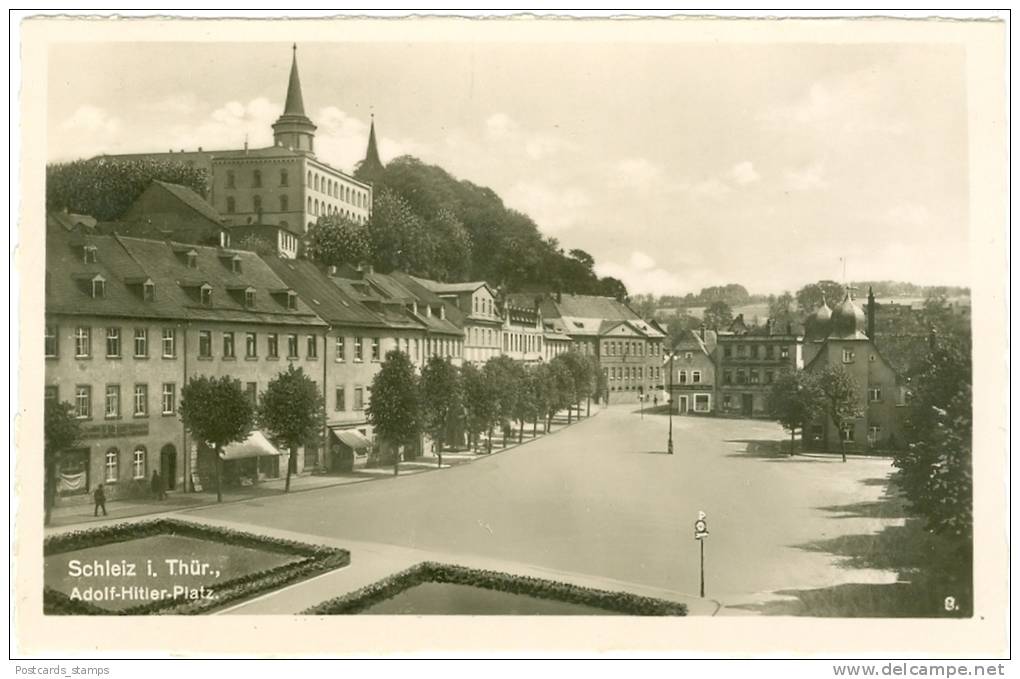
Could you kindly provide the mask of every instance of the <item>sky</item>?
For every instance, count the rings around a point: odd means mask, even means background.
[[[840,258],[846,258],[846,280],[901,280],[924,284],[968,285],[968,157],[964,51],[948,46],[700,43],[299,43],[297,52],[306,111],[318,127],[315,152],[326,162],[349,172],[364,155],[370,114],[374,113],[383,162],[406,153],[496,191],[508,206],[527,213],[566,249],[580,248],[594,255],[597,273],[621,278],[632,293],[685,294],[713,284],[740,283],[754,293],[780,293],[820,279],[844,280]],[[47,159],[62,161],[104,153],[234,148],[272,145],[271,124],[282,111],[292,51],[290,43],[61,43],[50,49],[47,88]]]

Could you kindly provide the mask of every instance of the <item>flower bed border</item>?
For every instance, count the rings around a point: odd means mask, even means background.
[[[303,615],[343,615],[360,613],[375,604],[391,598],[412,587],[426,583],[458,584],[561,602],[578,604],[633,616],[686,616],[688,611],[686,604],[632,594],[584,587],[551,580],[433,562],[423,562],[348,594],[323,602],[303,611]]]
[[[298,561],[254,572],[223,582],[216,586],[217,599],[188,600],[181,597],[153,601],[118,610],[109,610],[88,602],[72,600],[66,593],[44,585],[43,598],[43,613],[50,615],[152,615],[156,614],[193,615],[205,613],[237,600],[250,597],[323,572],[350,565],[350,554],[347,550],[258,535],[232,529],[165,518],[148,521],[116,524],[100,528],[80,530],[48,537],[43,542],[43,557],[99,546],[160,535],[178,535],[220,543],[303,557]]]

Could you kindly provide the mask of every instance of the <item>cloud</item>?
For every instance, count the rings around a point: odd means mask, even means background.
[[[752,161],[743,161],[733,166],[729,173],[731,180],[740,185],[744,185],[758,181],[761,178],[754,168]]]
[[[645,158],[630,158],[619,161],[612,169],[615,179],[622,185],[630,188],[651,189],[663,179],[663,171],[660,166]]]
[[[484,121],[484,137],[491,144],[500,144],[500,153],[517,154],[523,152],[530,160],[540,160],[563,151],[576,150],[577,146],[561,136],[541,131],[527,130],[519,123],[505,113],[494,113]]]
[[[641,294],[645,293],[666,294],[679,291],[685,289],[683,282],[677,275],[658,266],[654,258],[642,251],[635,250],[631,253],[626,263],[611,262],[597,263],[595,268],[598,276],[610,276],[623,281],[631,294]]]
[[[532,181],[521,181],[512,186],[505,194],[505,204],[528,214],[536,223],[544,234],[554,234],[569,230],[581,219],[581,211],[591,205],[591,198],[584,190],[574,187],[554,187],[549,184]]]
[[[212,110],[206,118],[195,122],[180,123],[173,126],[168,137],[157,144],[149,145],[153,149],[162,149],[165,145],[177,149],[194,149],[198,147],[217,149],[241,148],[246,139],[251,149],[273,145],[271,125],[282,111],[282,107],[262,97],[245,102],[229,101]]]
[[[783,186],[786,190],[793,191],[805,191],[824,188],[828,186],[828,182],[825,176],[825,166],[821,163],[815,163],[801,168],[786,170],[783,174]]]
[[[519,124],[506,114],[502,113],[495,113],[488,117],[485,122],[485,129],[486,133],[490,138],[498,140],[507,138],[515,134],[520,128]]]
[[[733,188],[718,178],[709,178],[694,183],[680,184],[679,187],[684,191],[696,197],[713,198],[711,199],[719,198],[732,192]]]
[[[61,129],[72,133],[95,134],[113,135],[119,132],[121,125],[120,120],[112,116],[102,108],[90,105],[81,105],[66,119],[61,124]]]

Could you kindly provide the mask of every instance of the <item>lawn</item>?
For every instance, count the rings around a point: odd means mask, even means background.
[[[362,610],[361,614],[405,615],[564,615],[621,615],[621,613],[579,604],[538,598],[526,595],[497,591],[466,585],[428,582],[409,588],[388,599]]]
[[[74,590],[132,587],[160,588],[180,586],[188,588],[215,587],[220,583],[298,561],[300,556],[216,542],[194,537],[175,535],[159,535],[119,542],[47,556],[44,560],[44,581],[47,586],[71,596]],[[102,564],[134,565],[134,575],[108,574],[92,575],[87,572],[75,575],[71,569],[72,564],[84,565]],[[190,565],[192,560],[209,565],[205,574],[181,573],[172,574],[165,560],[183,560]],[[151,597],[101,601],[96,605],[115,611],[150,601]]]

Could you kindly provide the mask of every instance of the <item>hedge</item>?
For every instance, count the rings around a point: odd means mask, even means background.
[[[43,598],[44,613],[55,615],[144,615],[163,614],[186,615],[202,614],[231,602],[251,597],[301,579],[349,565],[351,554],[346,550],[257,535],[225,528],[198,524],[166,518],[151,521],[117,524],[101,528],[75,531],[45,538],[43,547],[44,557],[109,544],[159,535],[179,535],[273,552],[306,557],[297,561],[251,573],[220,583],[215,589],[217,598],[193,600],[182,597],[155,600],[115,611],[101,608],[91,603],[74,600],[64,593],[49,587],[44,587]]]
[[[424,583],[457,584],[581,605],[634,616],[687,616],[686,604],[636,595],[628,593],[594,589],[551,580],[432,562],[423,562],[356,591],[318,604],[302,612],[307,615],[333,615],[356,614],[403,591]]]

